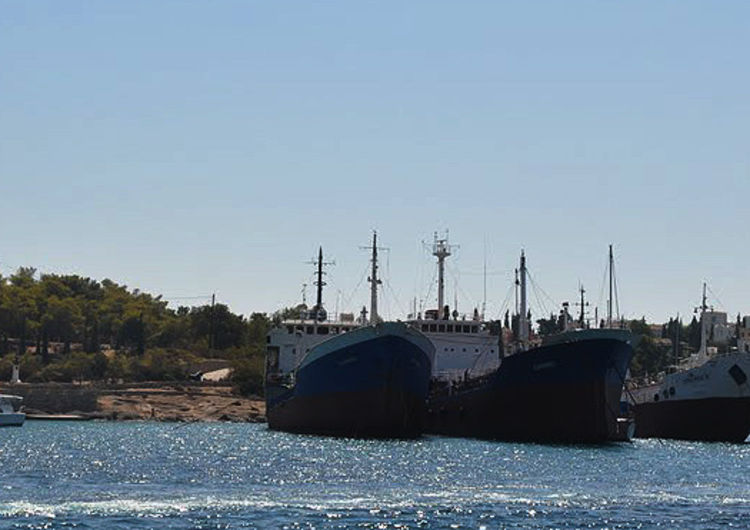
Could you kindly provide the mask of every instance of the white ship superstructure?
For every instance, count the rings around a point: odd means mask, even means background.
[[[482,320],[476,310],[471,318],[462,317],[455,308],[452,314],[445,302],[445,259],[452,254],[452,247],[448,243],[447,237],[441,239],[435,234],[431,253],[437,258],[438,274],[437,303],[439,309],[427,310],[424,314],[410,319],[409,323],[428,337],[435,347],[435,357],[433,365],[433,378],[445,381],[457,381],[490,373],[499,367],[501,356],[501,337],[490,334],[488,324]]]

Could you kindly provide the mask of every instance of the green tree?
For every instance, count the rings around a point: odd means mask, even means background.
[[[561,332],[558,324],[558,320],[552,313],[548,319],[541,318],[537,320],[538,328],[539,335],[544,336],[555,334]]]

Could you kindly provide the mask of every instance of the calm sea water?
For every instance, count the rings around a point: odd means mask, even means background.
[[[0,528],[350,528],[452,528],[547,527],[639,528],[656,526],[705,528],[750,526],[750,444],[739,445],[649,441],[603,446],[552,446],[429,437],[416,441],[369,441],[324,438],[269,432],[264,425],[77,422],[29,422],[20,429],[0,429]]]

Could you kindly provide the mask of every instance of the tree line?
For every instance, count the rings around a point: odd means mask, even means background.
[[[225,358],[233,361],[234,372],[252,380],[244,390],[258,392],[262,389],[262,373],[265,338],[271,322],[264,313],[254,313],[247,317],[232,312],[224,303],[208,303],[195,307],[170,307],[162,297],[132,289],[108,279],[100,281],[76,275],[38,274],[34,268],[22,267],[8,277],[0,276],[0,379],[9,380],[12,362],[19,356],[22,379],[29,381],[68,381],[76,379],[116,379],[133,380],[156,379],[177,380],[186,378],[192,366],[207,358]]]

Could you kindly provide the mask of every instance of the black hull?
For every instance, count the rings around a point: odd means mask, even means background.
[[[380,388],[366,391],[325,394],[313,396],[295,396],[279,404],[268,411],[268,425],[270,429],[295,433],[362,438],[417,438],[423,433],[426,414],[426,401],[410,394],[387,388]]]
[[[511,391],[477,392],[441,403],[436,402],[430,412],[430,432],[443,435],[515,441],[574,443],[600,443],[621,438],[617,433],[616,417],[605,409],[605,390],[603,385],[592,384],[585,386],[571,386],[561,385],[531,388]],[[579,412],[570,414],[571,409]]]
[[[309,352],[295,372],[294,384],[290,386],[277,385],[267,379],[266,399],[269,428],[288,432],[362,438],[408,438],[420,436],[424,430],[431,367],[430,358],[435,349],[426,337],[402,323],[382,323],[375,326],[363,327],[324,341]]]
[[[544,346],[506,358],[497,372],[473,388],[445,396],[435,396],[431,399],[428,414],[429,432],[452,436],[548,443],[602,443],[626,438],[627,423],[618,422],[619,402],[625,373],[633,351],[629,343],[611,340],[592,340],[549,346]]]
[[[675,400],[646,403],[635,405],[636,427],[635,436],[639,438],[663,438],[698,441],[743,443],[750,434],[750,396],[742,398],[715,398]]]

